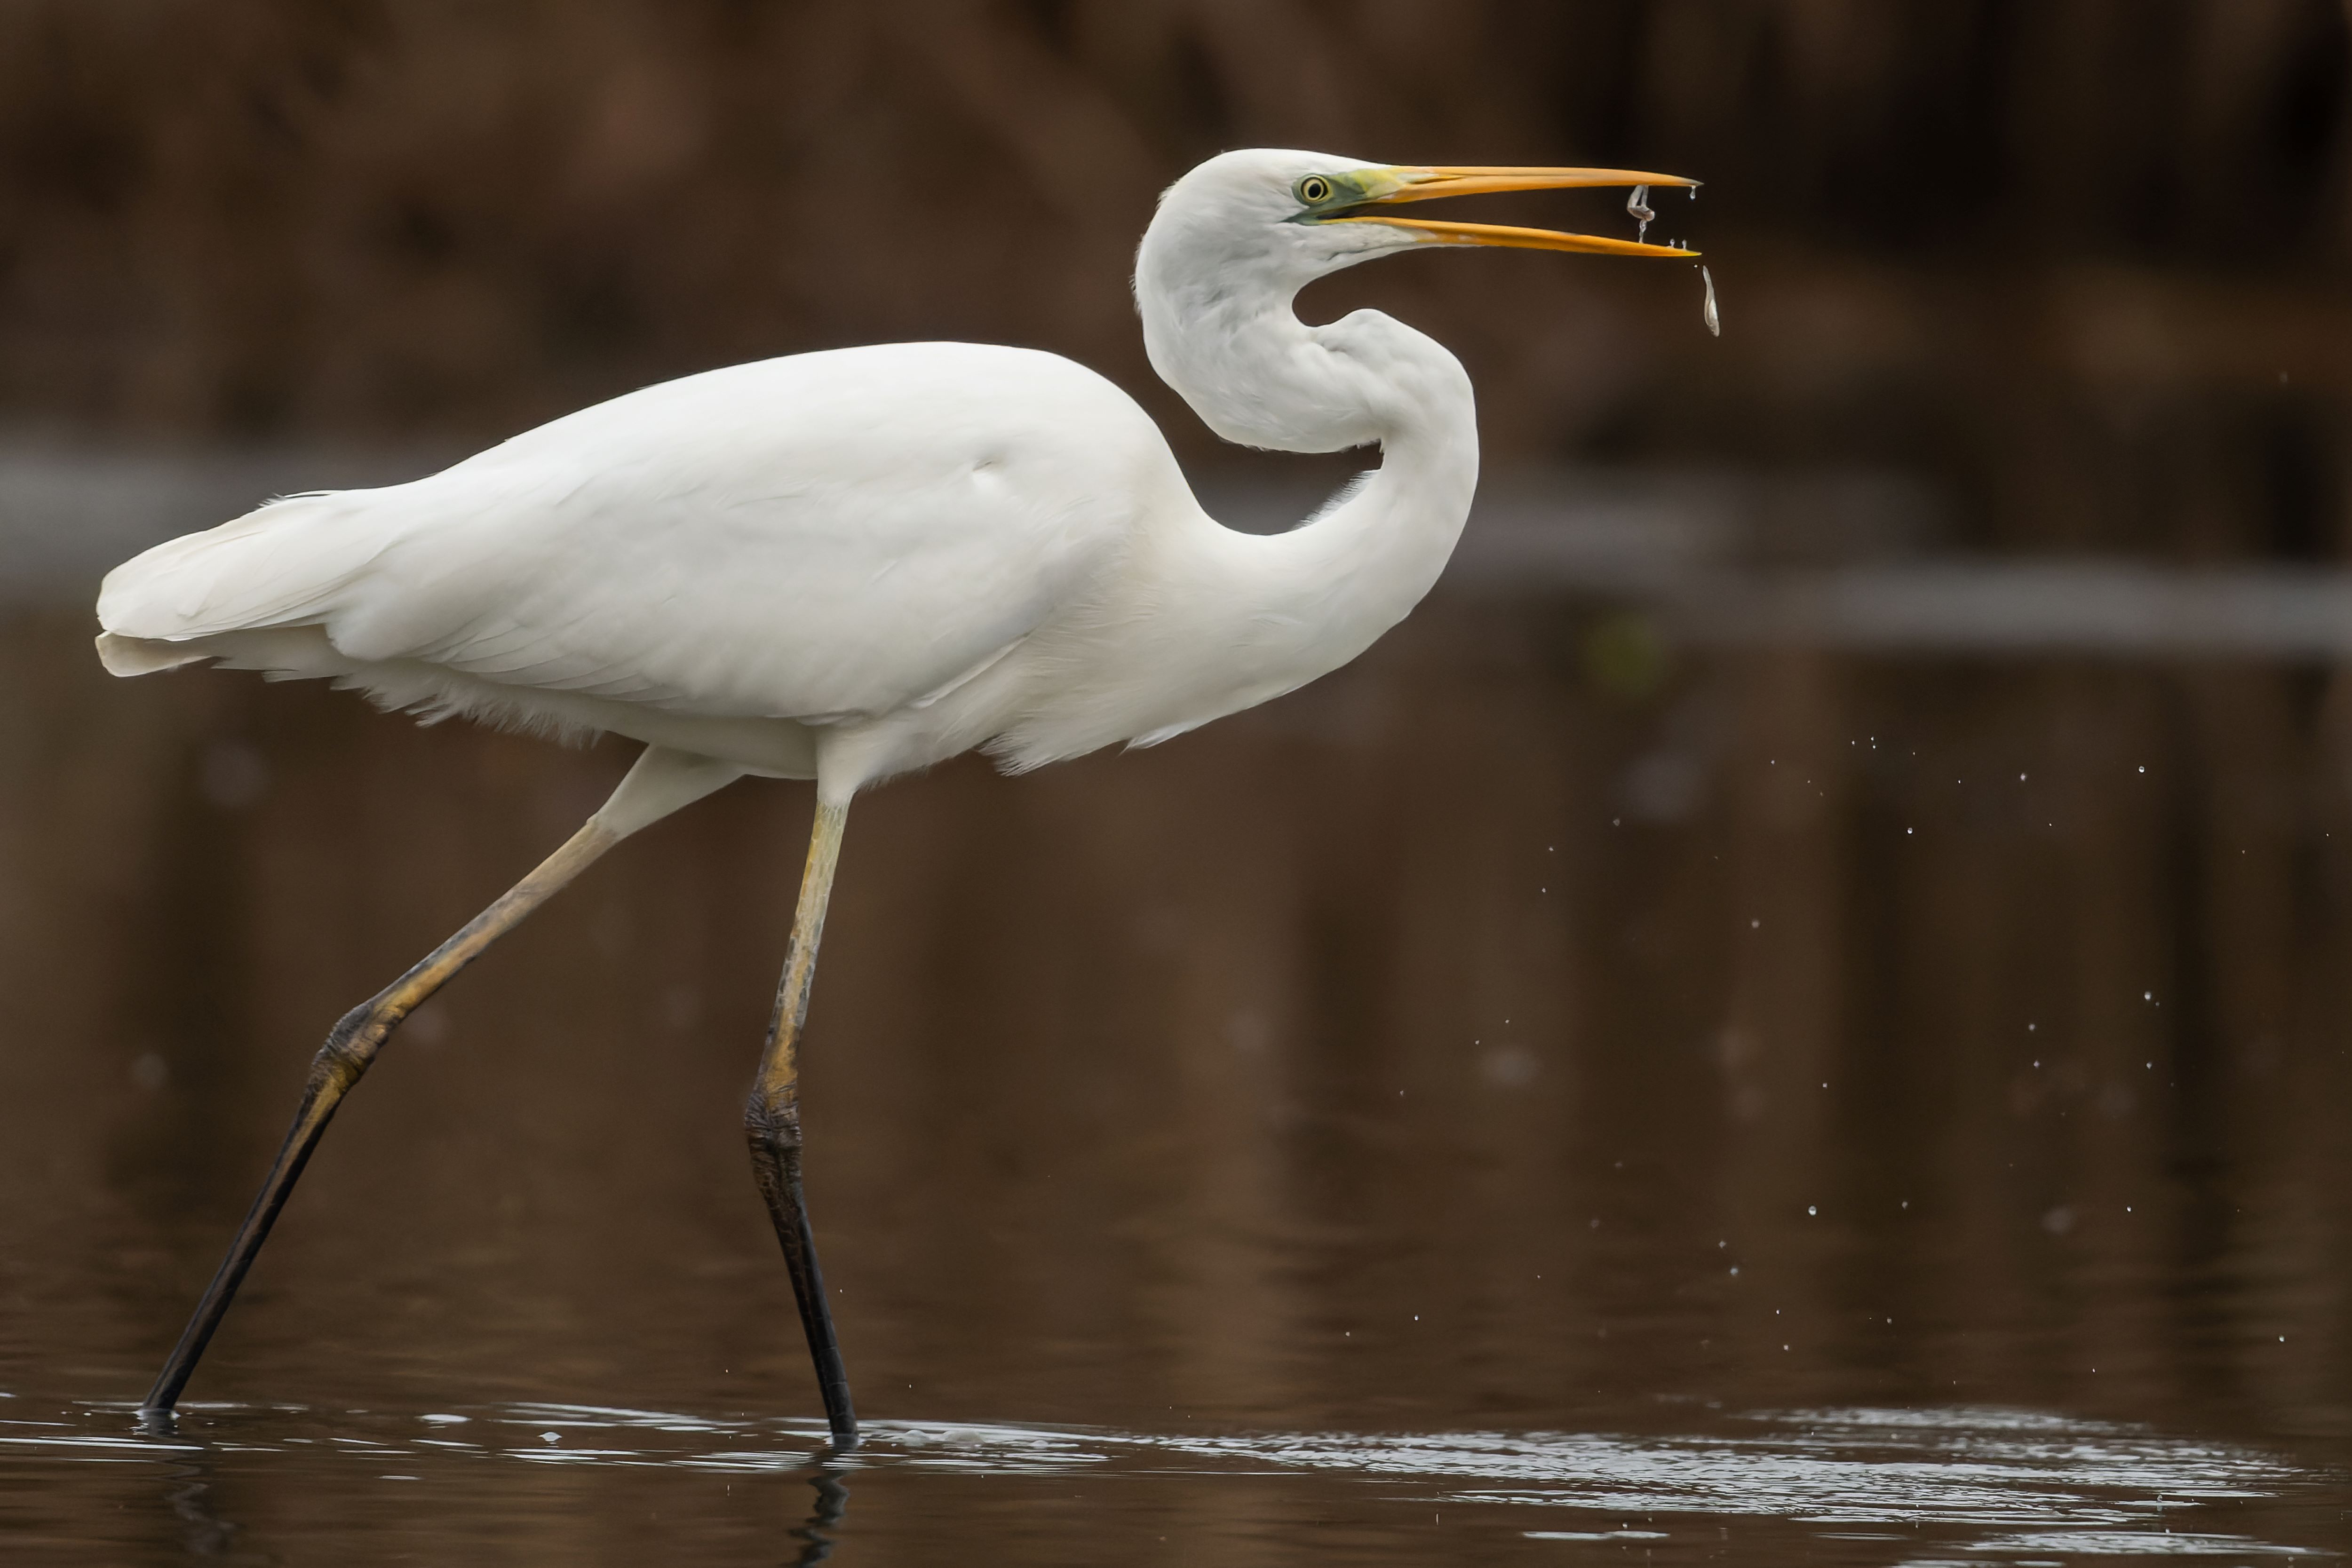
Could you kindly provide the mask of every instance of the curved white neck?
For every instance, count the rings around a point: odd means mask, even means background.
[[[1280,663],[1289,688],[1345,663],[1404,616],[1433,586],[1456,543],[1475,491],[1478,462],[1475,402],[1468,377],[1454,356],[1430,338],[1378,311],[1360,311],[1322,328],[1299,323],[1290,300],[1304,278],[1240,277],[1167,264],[1147,239],[1136,278],[1146,343],[1154,368],[1222,437],[1279,451],[1329,451],[1378,443],[1382,465],[1343,501],[1286,534],[1252,537],[1219,528],[1201,542],[1203,591],[1213,595],[1235,637],[1261,661],[1290,643]]]

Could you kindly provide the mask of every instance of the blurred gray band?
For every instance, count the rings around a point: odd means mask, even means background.
[[[1984,559],[1937,554],[1945,516],[1933,495],[1896,476],[1850,474],[1774,480],[1730,474],[1569,472],[1490,476],[1440,591],[1481,600],[1579,601],[1641,609],[1675,640],[1704,644],[1796,644],[1894,653],[2018,655],[2061,653],[2337,660],[2352,656],[2352,572],[2255,562],[2179,568],[2126,559]],[[283,449],[231,453],[103,452],[30,443],[0,445],[0,608],[87,606],[106,570],[154,543],[236,517],[278,493],[389,484],[434,471],[455,455]],[[1316,490],[1213,478],[1201,486],[1209,510],[1235,526],[1265,532],[1311,514],[1325,497]]]

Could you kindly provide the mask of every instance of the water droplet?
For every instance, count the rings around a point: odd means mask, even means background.
[[[1649,187],[1643,184],[1634,186],[1626,203],[1626,210],[1637,222],[1637,240],[1645,238],[1647,226],[1654,220],[1654,211],[1645,204]]]
[[[1720,324],[1717,296],[1709,270],[1702,265],[1702,276],[1705,290],[1703,304],[1703,319],[1712,336],[1720,337]]]

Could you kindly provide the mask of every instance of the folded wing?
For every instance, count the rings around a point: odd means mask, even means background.
[[[1169,481],[1174,467],[1149,418],[1110,383],[1056,356],[976,345],[916,344],[794,356],[667,382],[568,416],[411,486],[289,497],[218,528],[161,545],[109,575],[98,608],[124,665],[159,667],[261,629],[315,627],[352,667],[419,661],[507,686],[586,694],[695,715],[832,719],[916,703],[993,659],[1075,599],[1118,556],[1140,496]]]

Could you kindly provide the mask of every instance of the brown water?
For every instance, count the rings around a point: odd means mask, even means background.
[[[0,645],[0,1555],[13,1561],[947,1563],[2053,1563],[2195,1554],[2223,1563],[2352,1547],[2352,1061],[2346,1052],[2352,894],[2344,702],[2317,678],[2268,666],[1879,663],[1752,650],[1665,663],[1636,623],[1437,603],[1354,671],[1166,747],[1005,780],[967,765],[887,789],[855,811],[814,1008],[806,1082],[813,1205],[869,1445],[824,1465],[805,1354],[736,1121],[782,946],[806,788],[744,783],[631,842],[414,1019],[339,1119],[166,1437],[131,1416],[251,1192],[324,1027],[482,904],[579,821],[628,760],[457,727],[422,732],[337,694],[214,673],[110,683],[76,614],[16,616]]]

